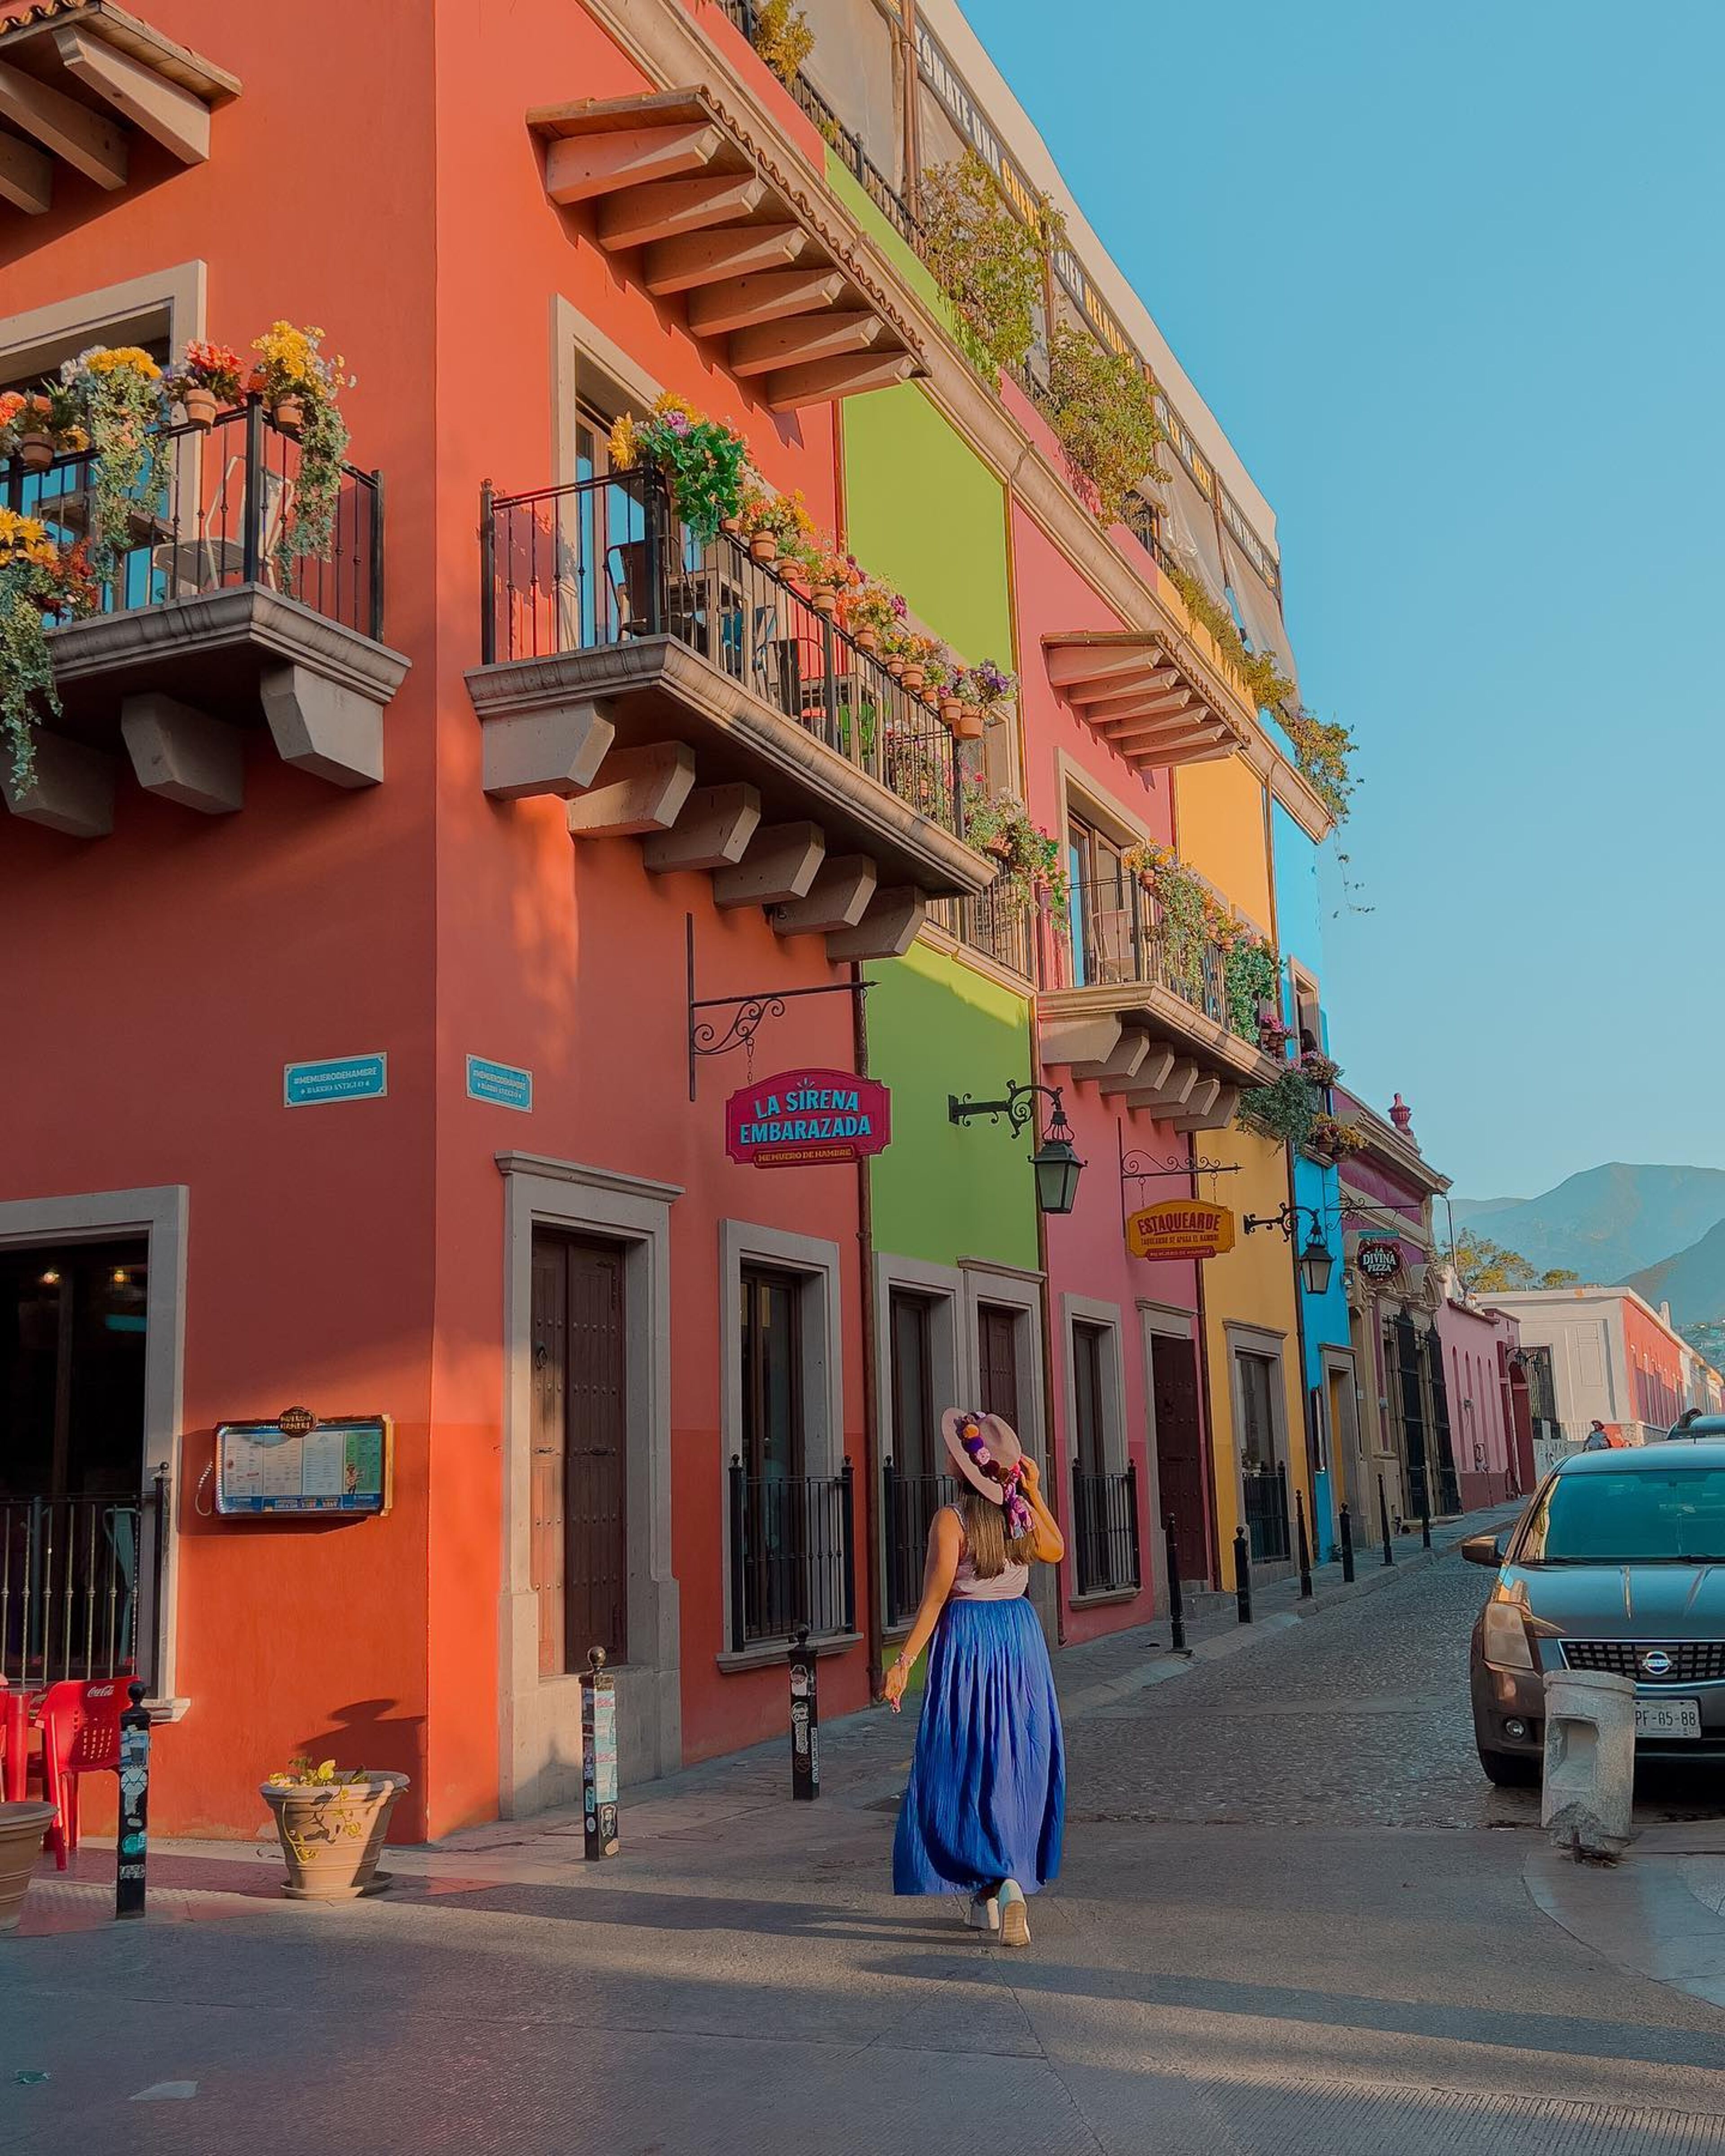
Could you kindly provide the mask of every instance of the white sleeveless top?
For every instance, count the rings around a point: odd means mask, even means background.
[[[954,1600],[989,1600],[1014,1599],[1027,1594],[1029,1578],[1029,1564],[1009,1559],[1000,1574],[983,1580],[977,1576],[964,1534],[963,1514],[958,1507],[949,1507],[958,1522],[961,1537],[961,1552],[949,1599]]]

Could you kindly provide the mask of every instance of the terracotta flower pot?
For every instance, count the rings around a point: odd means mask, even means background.
[[[979,707],[960,701],[952,716],[947,716],[947,708],[943,706],[942,716],[946,717],[956,739],[962,742],[974,742],[983,739],[985,732],[985,719]]]
[[[879,640],[877,630],[864,624],[853,632],[854,640],[860,649],[867,653],[873,654],[879,651]]]
[[[824,585],[811,587],[810,602],[814,610],[824,618],[831,619],[835,617],[837,613],[837,593],[829,587]]]
[[[54,462],[55,449],[53,436],[44,431],[32,430],[22,434],[18,439],[18,455],[24,470],[32,474],[47,471]]]
[[[298,437],[303,428],[305,418],[305,400],[300,394],[288,394],[276,399],[272,408],[275,424],[281,432],[291,437]]]
[[[887,671],[895,680],[902,680],[906,670],[905,662],[901,657],[895,654],[886,659],[885,663]]]
[[[921,692],[926,677],[925,670],[921,665],[906,664],[901,668],[900,677],[906,690],[914,695]]]
[[[207,388],[190,385],[182,391],[180,400],[188,424],[198,429],[207,431],[213,427],[219,406],[214,393]]]
[[[752,558],[757,562],[770,563],[775,560],[778,550],[776,536],[772,532],[758,531],[751,536],[749,542],[749,549]]]
[[[20,1920],[25,1895],[42,1848],[44,1836],[54,1816],[53,1806],[39,1802],[0,1803],[0,1934],[16,1929]]]
[[[1003,837],[997,836],[982,841],[982,850],[1003,864],[1009,863],[1012,857],[1012,850],[1009,843]]]
[[[380,1771],[346,1784],[260,1784],[261,1793],[271,1807],[288,1871],[282,1891],[288,1898],[317,1901],[349,1900],[382,1888],[388,1875],[377,1876],[376,1868],[396,1799],[409,1784],[405,1774]]]
[[[741,525],[740,519],[735,516],[721,517],[720,523],[720,530],[733,536],[741,532]]]

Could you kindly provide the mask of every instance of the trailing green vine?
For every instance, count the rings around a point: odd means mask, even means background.
[[[1237,1122],[1242,1128],[1276,1142],[1301,1148],[1307,1143],[1321,1106],[1317,1091],[1296,1068],[1288,1067],[1267,1086],[1249,1091],[1241,1096],[1237,1111]]]
[[[1245,1039],[1255,1039],[1259,1032],[1259,1013],[1264,1004],[1274,1006],[1281,990],[1281,970],[1278,955],[1272,946],[1255,937],[1242,937],[1224,954],[1224,980],[1230,1029]]]
[[[1029,228],[1004,198],[992,170],[978,152],[968,148],[957,162],[926,169],[920,179],[917,215],[923,230],[923,259],[955,309],[959,340],[973,365],[985,373],[1022,367],[1034,344],[1045,285],[1045,250],[1048,235]]]
[[[1338,823],[1346,820],[1355,783],[1350,765],[1355,742],[1350,730],[1337,721],[1322,721],[1301,706],[1279,713],[1280,721],[1295,747],[1296,763]]]
[[[9,759],[11,785],[15,792],[26,792],[34,782],[34,731],[44,717],[59,717],[61,710],[46,633],[55,614],[83,614],[93,609],[98,595],[85,542],[63,548],[42,521],[0,506],[0,749]]]
[[[1054,326],[1049,342],[1050,420],[1072,469],[1090,489],[1097,521],[1109,525],[1122,519],[1140,481],[1165,477],[1156,453],[1167,437],[1157,410],[1153,383],[1135,355],[1108,350],[1086,330],[1062,321]]]
[[[1255,709],[1277,709],[1293,694],[1294,684],[1283,674],[1273,654],[1249,650],[1229,607],[1213,595],[1195,573],[1176,563],[1162,564],[1193,617],[1209,632],[1229,668],[1239,677]]]
[[[162,369],[142,348],[95,346],[63,364],[60,379],[82,413],[92,450],[92,557],[103,574],[110,574],[127,542],[132,517],[152,518],[160,509],[165,493],[167,475],[161,459],[161,426],[167,415]]]

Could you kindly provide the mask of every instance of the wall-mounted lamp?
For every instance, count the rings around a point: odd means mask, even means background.
[[[1036,1096],[1044,1096],[1051,1102],[1047,1129],[1031,1159],[1040,1210],[1045,1214],[1067,1214],[1072,1211],[1081,1170],[1086,1164],[1076,1155],[1070,1129],[1065,1116],[1061,1088],[1009,1081],[1004,1100],[977,1103],[968,1096],[948,1096],[949,1121],[960,1126],[975,1116],[988,1115],[997,1122],[1004,1115],[1015,1135],[1032,1122]]]
[[[1297,1262],[1306,1291],[1315,1299],[1323,1296],[1329,1286],[1334,1266],[1333,1256],[1324,1239],[1320,1216],[1317,1209],[1284,1203],[1273,1215],[1246,1217],[1243,1224],[1247,1235],[1260,1229],[1279,1229],[1291,1245],[1298,1231],[1301,1216],[1308,1217],[1312,1224]]]

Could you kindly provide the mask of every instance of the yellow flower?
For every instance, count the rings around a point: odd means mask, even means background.
[[[105,348],[91,355],[87,362],[90,372],[105,375],[130,368],[148,379],[159,378],[162,370],[147,352],[138,347]]]
[[[610,434],[608,447],[610,461],[614,468],[625,470],[634,468],[638,459],[639,451],[638,429],[632,415],[625,413],[614,423]]]

